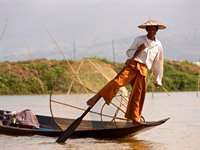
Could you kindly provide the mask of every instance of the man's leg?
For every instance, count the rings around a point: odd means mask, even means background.
[[[125,118],[133,120],[133,124],[137,124],[140,123],[140,119],[143,106],[144,102],[146,89],[145,84],[145,76],[142,76],[138,71],[138,73],[135,79],[132,84],[132,88],[131,95],[130,95],[128,104],[125,116]]]
[[[112,80],[101,89],[98,93],[99,94],[97,94],[87,101],[87,105],[89,106],[93,106],[99,97],[103,97],[106,103],[106,104],[110,104],[112,100],[116,95],[118,92],[120,87],[124,86],[131,82],[135,76],[135,75],[137,71],[134,70],[128,66],[126,67],[124,67],[120,73],[115,77],[116,78]]]

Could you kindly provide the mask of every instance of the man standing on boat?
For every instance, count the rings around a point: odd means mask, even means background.
[[[104,98],[105,102],[109,105],[114,97],[115,97],[120,87],[124,86],[131,83],[132,89],[130,95],[128,104],[127,109],[124,117],[133,121],[133,125],[137,124],[141,124],[141,115],[145,97],[146,89],[146,79],[147,71],[151,69],[151,67],[155,78],[154,83],[156,87],[162,86],[163,68],[163,50],[161,42],[156,38],[156,34],[158,30],[164,29],[167,27],[155,20],[151,19],[146,22],[138,27],[147,31],[147,34],[136,38],[129,49],[128,49],[126,53],[129,58],[126,62],[125,66],[117,76],[107,84],[93,97],[87,101],[87,105],[91,107],[102,97]]]

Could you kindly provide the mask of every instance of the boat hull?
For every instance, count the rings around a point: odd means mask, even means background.
[[[130,123],[123,127],[118,127],[117,128],[116,123],[103,121],[89,121],[83,120],[81,124],[80,125],[71,136],[71,138],[83,138],[87,137],[96,138],[118,138],[134,136],[135,135],[144,132],[162,124],[166,122],[169,118],[167,118],[162,120],[156,121],[148,122],[144,124],[132,126]],[[43,127],[39,129],[33,129],[14,127],[1,124],[0,127],[0,134],[15,136],[24,136],[39,135],[52,137],[56,137],[60,136],[63,131],[64,133],[64,130],[62,130],[57,126],[52,117],[39,115],[36,115],[37,118],[40,124],[46,127]],[[72,121],[73,123],[73,119],[61,118],[58,119],[64,122],[69,126]],[[4,113],[2,112],[4,111],[0,110],[0,114]]]

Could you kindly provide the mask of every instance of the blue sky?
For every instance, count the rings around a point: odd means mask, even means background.
[[[163,42],[165,59],[180,60],[199,61],[199,36],[200,32],[199,28],[200,24],[200,4],[199,0],[116,0],[114,1],[96,0],[26,0],[0,0],[0,35],[1,33],[0,57],[1,61],[6,60],[20,60],[34,58],[52,58],[57,59],[62,58],[62,56],[54,45],[52,40],[46,30],[46,28],[53,34],[60,47],[62,47],[67,57],[72,59],[74,54],[73,46],[75,45],[76,51],[76,59],[93,56],[104,58],[111,60],[113,59],[113,47],[115,50],[116,61],[124,62],[126,58],[125,53],[136,36],[146,34],[145,30],[143,30],[136,27],[140,24],[146,22],[149,18],[153,18],[163,23],[167,26],[167,30],[159,31],[157,37]],[[6,26],[5,32],[3,33],[5,26]],[[114,47],[111,42],[114,41]]]

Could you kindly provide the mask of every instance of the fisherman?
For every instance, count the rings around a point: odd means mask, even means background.
[[[147,35],[138,36],[133,42],[131,46],[126,53],[129,58],[126,62],[124,67],[117,76],[102,88],[97,94],[87,101],[87,105],[91,107],[97,102],[97,100],[103,97],[105,101],[105,103],[109,105],[118,92],[119,88],[128,84],[131,84],[132,88],[129,99],[126,112],[124,117],[131,120],[133,125],[142,124],[141,117],[142,110],[144,102],[146,90],[146,79],[147,71],[151,69],[154,75],[154,83],[157,88],[162,87],[163,69],[163,48],[161,42],[156,38],[156,34],[158,30],[165,29],[166,26],[153,19],[151,19],[146,22],[138,27],[147,31]]]

